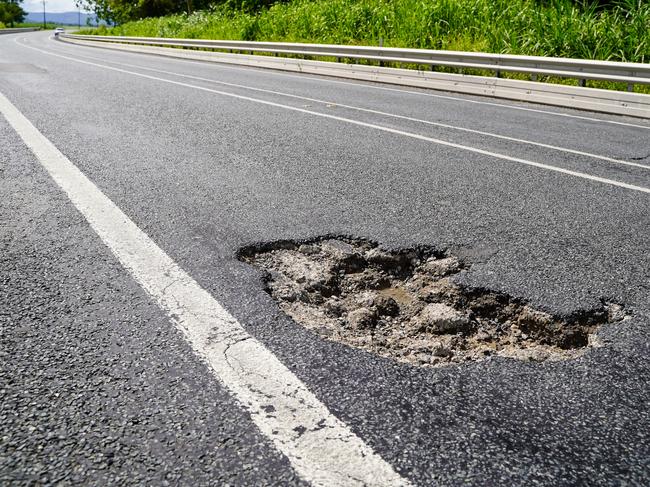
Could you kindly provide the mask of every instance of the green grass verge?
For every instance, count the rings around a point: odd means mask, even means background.
[[[438,49],[638,62],[650,62],[650,2],[643,0],[624,0],[609,9],[599,9],[566,0],[293,0],[256,13],[248,13],[219,6],[208,11],[139,20],[111,28],[102,27],[87,32],[93,34],[163,37],[276,41],[368,45],[377,45],[382,37],[385,46]],[[589,81],[588,86],[616,89],[626,89],[623,84]],[[650,87],[636,86],[634,91],[650,93]],[[563,84],[576,84],[576,80],[562,80]],[[508,77],[521,78],[520,74],[504,74]]]
[[[40,23],[19,23],[14,26],[17,28],[43,28],[43,24],[42,22]],[[59,26],[58,25],[58,24],[47,22],[46,25],[45,29],[53,29]]]

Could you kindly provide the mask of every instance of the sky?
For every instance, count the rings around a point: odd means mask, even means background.
[[[62,12],[77,11],[77,8],[73,0],[45,0],[45,6],[46,12]],[[43,5],[42,0],[24,0],[21,5],[24,11],[29,12],[43,12]]]

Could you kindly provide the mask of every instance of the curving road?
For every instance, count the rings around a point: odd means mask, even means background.
[[[0,36],[0,326],[0,482],[5,485],[518,485],[648,485],[650,476],[650,121],[430,91],[164,58],[66,44],[41,33]],[[235,258],[239,249],[253,243],[345,234],[369,239],[391,249],[427,245],[463,256],[472,265],[461,277],[462,284],[505,292],[559,316],[596,308],[604,300],[622,303],[631,318],[600,331],[601,346],[570,362],[527,363],[503,358],[441,368],[415,368],[321,339],[284,315],[264,290],[260,272]]]

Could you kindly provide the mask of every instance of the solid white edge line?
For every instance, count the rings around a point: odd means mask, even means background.
[[[305,109],[251,97],[222,91],[158,77],[114,67],[64,56],[23,44],[24,47],[52,56],[113,71],[184,87],[265,105],[314,116],[338,121],[411,138],[487,156],[559,173],[640,192],[650,194],[650,189],[614,180],[537,162],[480,149],[396,129]]]
[[[578,155],[613,163],[650,170],[650,166],[578,150],[498,134],[437,122],[366,108],[349,105],[329,100],[324,100],[250,86],[191,75],[115,61],[102,60],[91,56],[79,55],[78,57],[88,60],[99,61],[123,67],[128,67],[200,81],[258,92],[265,93],[327,105],[404,120],[433,126],[448,129],[490,137],[517,143],[525,144]]]
[[[463,102],[497,107],[501,108],[545,114],[549,115],[601,123],[617,125],[650,130],[650,125],[645,125],[635,124],[628,122],[617,121],[553,111],[486,101],[457,97],[449,95],[444,95],[420,91],[415,91],[376,85],[371,82],[355,82],[329,79],[329,76],[317,75],[299,75],[281,72],[276,70],[268,69],[268,72],[278,76],[293,78],[311,81],[315,79],[325,82],[336,84],[341,84],[358,87],[361,86],[373,89],[403,93],[412,95],[429,97]],[[215,63],[226,69],[242,71],[250,71],[250,69],[259,69],[252,67],[238,67],[219,63]],[[188,60],[169,57],[180,62],[185,62],[197,64],[206,64],[206,61]],[[104,46],[81,46],[84,47],[110,49],[110,47]]]
[[[183,334],[195,352],[207,362],[217,378],[250,414],[254,423],[288,459],[299,476],[315,486],[409,486],[409,482],[401,477],[345,424],[330,413],[296,376],[259,342],[206,291],[160,248],[90,180],[45,137],[4,95],[0,92],[0,111],[101,239],[133,277],[167,314],[169,318]]]

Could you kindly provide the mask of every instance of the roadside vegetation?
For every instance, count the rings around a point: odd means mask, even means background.
[[[125,22],[111,28],[102,27],[87,33],[138,36],[304,42],[369,45],[377,45],[382,38],[384,46],[456,50],[650,63],[650,0],[622,0],[598,4],[566,0],[291,0],[267,5],[264,1],[255,8],[244,2],[240,4],[224,3],[213,5],[204,10]],[[589,86],[626,89],[613,83],[589,82]],[[111,12],[112,17],[123,20],[130,18],[128,12]],[[554,80],[574,84],[575,80]],[[648,92],[648,88],[638,87],[640,91]],[[507,75],[516,78],[522,75]]]
[[[60,25],[55,23],[47,22],[44,28],[43,23],[33,22],[22,22],[20,23],[15,23],[13,28],[38,28],[48,30],[52,30],[60,26],[70,29],[75,27],[67,25]],[[8,26],[4,25],[0,22],[0,29],[5,28],[11,28]]]
[[[16,28],[26,28],[31,27],[36,28],[53,29],[59,26],[59,24],[53,23],[48,21],[44,28],[42,22],[22,22],[15,25]],[[66,27],[70,28],[70,26]]]
[[[24,10],[21,8],[20,4],[23,0],[0,0],[0,28],[12,27],[16,27],[17,24],[23,21],[26,14]]]
[[[567,0],[538,1],[534,0],[333,0],[326,1],[293,0],[256,11],[234,8],[226,4],[217,5],[207,10],[128,22],[108,30],[110,34],[123,35],[307,42],[376,45],[382,37],[386,46],[460,50],[641,62],[650,62],[650,1],[632,0],[601,8],[595,4],[585,5]]]

